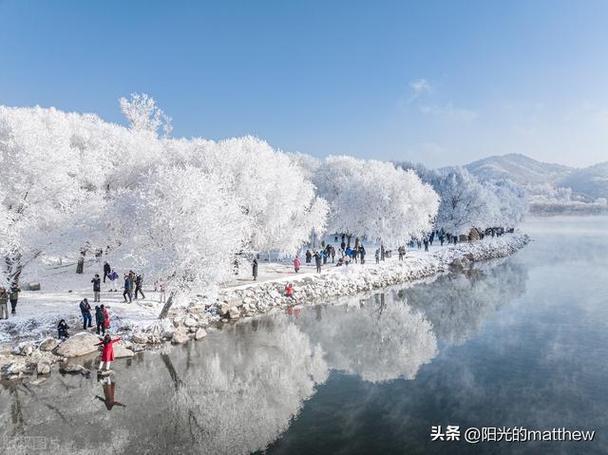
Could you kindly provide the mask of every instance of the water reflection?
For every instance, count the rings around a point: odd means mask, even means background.
[[[524,292],[527,276],[525,268],[509,260],[499,264],[472,269],[466,273],[442,276],[432,283],[380,293],[367,299],[355,298],[342,305],[324,305],[291,309],[287,312],[240,323],[210,334],[205,341],[174,348],[166,347],[163,352],[140,354],[131,360],[114,364],[114,375],[96,383],[94,378],[54,375],[42,386],[5,384],[0,390],[0,439],[26,435],[60,439],[56,453],[218,453],[241,454],[265,449],[289,429],[305,403],[327,379],[330,371],[335,370],[363,379],[367,384],[383,384],[399,378],[411,380],[438,355],[441,344],[461,344],[476,333],[485,318]],[[333,408],[334,416],[343,412]]]
[[[103,397],[96,395],[96,398],[103,402],[105,405],[107,410],[111,411],[114,406],[126,407],[127,406],[115,400],[116,387],[116,383],[111,380],[113,379],[110,376],[103,378],[99,381],[102,385],[103,393]]]
[[[369,382],[380,382],[402,377],[408,379],[414,378],[420,366],[430,361],[437,354],[437,342],[430,323],[420,312],[415,311],[406,303],[381,294],[369,299],[361,301],[356,300],[346,305],[317,307],[314,311],[305,311],[295,322],[315,343],[321,344],[327,362],[330,368],[357,375]]]
[[[399,291],[398,298],[424,313],[433,326],[433,331],[439,340],[448,344],[462,344],[477,332],[482,322],[504,305],[525,294],[528,277],[526,267],[510,258],[498,264],[484,264],[473,268],[462,274],[441,275],[432,286],[417,286]]]
[[[131,364],[114,363],[115,378],[119,378],[123,399],[116,401],[117,384],[109,377],[98,383],[94,380],[78,376],[53,376],[47,385],[37,387],[7,384],[0,390],[0,438],[10,438],[19,435],[59,437],[62,443],[60,453],[107,453],[109,443],[115,453],[245,453],[264,448],[286,430],[292,418],[298,414],[304,401],[313,394],[315,385],[326,381],[328,369],[320,348],[311,344],[307,336],[285,318],[260,320],[253,324],[241,324],[210,336],[206,343],[193,343],[161,353],[148,353],[136,357]],[[104,412],[116,406],[128,406],[124,412]],[[106,405],[102,412],[96,404],[100,399]],[[101,385],[104,397],[98,395]],[[72,431],[76,425],[80,431]],[[102,435],[113,435],[109,439]]]

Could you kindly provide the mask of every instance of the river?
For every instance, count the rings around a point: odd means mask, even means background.
[[[117,361],[110,381],[55,373],[41,385],[3,383],[0,389],[0,448],[5,453],[105,454],[198,454],[267,452],[271,454],[562,453],[608,453],[608,400],[608,217],[554,217],[528,220],[523,228],[534,240],[513,257],[481,264],[463,273],[445,274],[427,282],[351,299],[339,305],[327,304],[274,313],[212,331],[205,341],[139,354],[130,361]],[[593,442],[484,442],[475,445],[464,441],[465,429],[472,427],[522,427],[532,430],[568,429],[597,431]],[[445,433],[449,424],[451,439],[458,433],[460,440],[433,441],[432,433]]]

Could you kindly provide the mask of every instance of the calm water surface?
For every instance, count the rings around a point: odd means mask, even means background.
[[[531,219],[524,227],[535,241],[512,258],[476,266],[465,273],[444,275],[431,282],[348,300],[339,305],[324,305],[270,315],[211,333],[206,341],[139,355],[129,362],[117,361],[112,384],[102,384],[94,378],[54,375],[43,385],[5,384],[0,387],[0,453],[20,453],[14,448],[28,446],[24,453],[204,454],[265,452],[274,454],[469,453],[608,453],[608,217]],[[430,441],[433,425],[466,427],[517,426],[543,430],[555,427],[596,430],[595,442],[543,443],[470,443]]]

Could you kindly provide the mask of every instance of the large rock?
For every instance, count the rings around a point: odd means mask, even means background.
[[[6,378],[10,378],[16,376],[20,376],[24,374],[32,374],[35,370],[35,365],[25,359],[26,358],[20,357],[22,358],[16,358],[4,364],[0,367],[0,377]]]
[[[36,371],[38,375],[45,375],[50,374],[51,370],[51,366],[49,362],[44,361],[37,363]]]
[[[184,319],[183,323],[186,327],[191,328],[196,327],[199,325],[198,321],[194,318],[190,316],[189,316]]]
[[[116,359],[123,358],[129,358],[134,356],[135,355],[133,351],[125,346],[122,342],[118,342],[120,343],[115,343],[113,347],[114,349],[114,355]]]
[[[49,352],[56,348],[58,346],[59,342],[57,339],[49,337],[42,341],[39,347],[40,350],[44,352]]]
[[[132,336],[132,340],[134,343],[143,344],[147,344],[149,341],[149,337],[146,333],[140,332],[135,332]]]
[[[201,328],[200,328],[196,331],[195,336],[195,340],[199,340],[207,336],[207,333],[205,329]]]
[[[182,344],[188,342],[190,338],[186,332],[182,330],[176,330],[174,334],[173,335],[171,342],[174,344]]]
[[[79,364],[63,363],[60,368],[60,372],[66,374],[81,374],[86,376],[90,374],[89,370],[83,366]]]
[[[99,338],[92,334],[85,332],[80,332],[69,338],[59,345],[56,350],[56,354],[62,357],[71,358],[86,355],[98,351],[98,346],[95,345],[100,342]]]
[[[34,346],[32,342],[28,341],[21,343],[17,346],[12,349],[12,353],[16,355],[29,356],[34,352]]]
[[[228,312],[228,317],[231,319],[238,319],[240,316],[240,310],[235,306],[234,306],[230,308]]]
[[[225,302],[221,304],[218,309],[218,312],[220,316],[224,317],[228,316],[229,311],[231,307],[229,303]]]

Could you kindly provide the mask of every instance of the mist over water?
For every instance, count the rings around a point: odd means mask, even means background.
[[[116,361],[113,387],[85,377],[53,374],[44,385],[4,384],[0,387],[0,440],[3,444],[24,437],[41,437],[53,446],[53,453],[95,454],[100,453],[246,453],[260,451],[271,453],[599,453],[608,452],[607,425],[608,285],[608,217],[566,217],[531,219],[521,228],[532,235],[533,242],[512,258],[481,264],[467,271],[442,275],[430,283],[393,288],[371,296],[354,298],[341,305],[327,303],[259,317],[213,332],[203,341],[141,354],[128,361]],[[597,431],[595,442],[499,443],[431,442],[432,425],[485,426],[519,426],[542,430],[559,427]],[[121,405],[106,409],[109,392]]]

